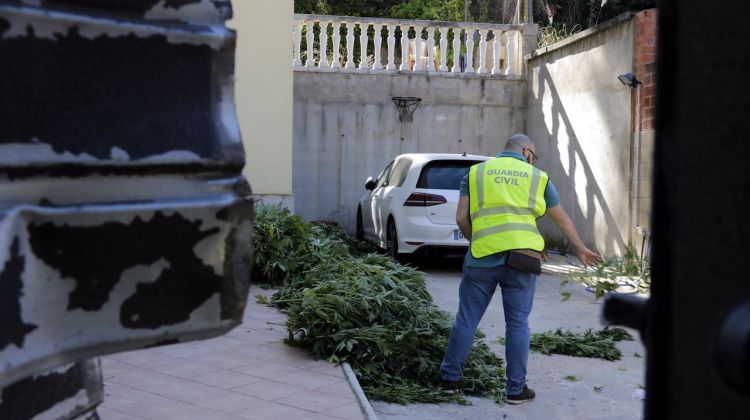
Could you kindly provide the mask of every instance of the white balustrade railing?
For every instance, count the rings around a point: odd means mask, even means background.
[[[485,75],[520,76],[522,70],[521,59],[524,25],[494,24],[484,24],[469,22],[410,21],[389,19],[296,14],[294,27],[293,68],[311,70],[347,69],[354,72],[415,72],[438,73],[448,75],[471,74]],[[358,48],[358,57],[354,56]]]

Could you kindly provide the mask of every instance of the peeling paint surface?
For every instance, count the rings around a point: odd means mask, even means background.
[[[188,22],[199,22],[207,20],[218,20],[221,16],[221,12],[211,0],[201,0],[183,1],[178,4],[174,1],[162,0],[144,14],[145,19],[155,19],[160,20],[164,19],[177,20]]]
[[[149,265],[162,258],[170,263],[170,267],[163,270],[156,284],[182,282],[185,290],[202,295],[209,290],[199,293],[195,290],[208,288],[214,292],[218,291],[222,279],[212,272],[207,276],[205,272],[209,267],[202,264],[191,248],[205,237],[216,235],[220,230],[216,227],[201,231],[201,221],[189,221],[177,213],[167,216],[157,211],[150,220],[146,221],[137,216],[128,224],[117,222],[106,222],[100,225],[88,227],[77,227],[66,224],[60,226],[50,222],[38,224],[32,223],[28,227],[32,252],[47,265],[55,269],[61,277],[73,279],[77,287],[69,294],[68,310],[79,309],[93,311],[100,309],[108,299],[111,289],[121,276],[123,270],[138,265]],[[168,292],[177,293],[181,290],[161,290],[157,301],[168,302]],[[136,327],[142,323],[128,316],[126,320]],[[187,314],[172,313],[166,316],[187,318]],[[181,309],[164,307],[160,309],[169,312]],[[203,301],[210,297],[210,293],[201,300]],[[144,294],[155,294],[145,290]]]
[[[0,419],[63,419],[72,418],[93,408],[103,400],[101,368],[97,359],[92,359],[73,363],[32,376],[17,382],[12,385],[0,390]]]
[[[247,299],[251,265],[253,206],[249,184],[241,175],[244,154],[235,112],[233,92],[235,35],[223,25],[232,12],[226,0],[0,0],[0,253],[0,419],[55,418],[97,418],[94,410],[104,397],[97,355],[218,336],[241,322]]]
[[[61,164],[100,165],[103,161],[115,164],[134,161],[144,164],[167,164],[206,163],[240,165],[244,162],[239,131],[234,113],[233,80],[234,34],[221,23],[178,25],[158,21],[109,19],[64,11],[0,5],[0,57],[4,58],[0,72],[0,112],[0,167],[18,167],[53,162]],[[157,6],[175,13],[192,8],[217,10],[213,2],[200,1],[182,5],[159,2]]]
[[[45,143],[34,137],[28,142],[11,142],[4,144],[0,144],[0,165],[13,165],[25,160],[29,156],[33,156],[38,160],[42,160],[60,162],[93,162],[98,161],[96,157],[84,152],[83,153],[75,154],[67,150],[62,150],[56,151],[52,145]]]
[[[222,26],[214,26],[206,24],[194,24],[186,27],[166,28],[157,21],[147,22],[129,21],[122,21],[118,22],[111,19],[94,18],[83,15],[52,11],[27,12],[19,13],[22,9],[5,6],[0,6],[4,8],[8,18],[4,20],[1,38],[5,40],[9,40],[31,36],[37,39],[44,40],[56,41],[74,31],[86,40],[94,40],[101,37],[115,38],[132,36],[136,38],[145,38],[161,33],[170,43],[181,44],[204,45],[216,50],[220,49],[226,43],[226,39],[232,32]]]
[[[0,250],[0,261],[4,261],[3,278],[13,275],[17,282],[4,282],[15,288],[15,294],[7,294],[10,305],[3,305],[15,315],[3,321],[4,325],[14,318],[16,327],[2,330],[12,332],[0,354],[6,365],[0,365],[0,387],[33,372],[42,366],[51,368],[61,360],[59,353],[85,357],[149,345],[171,338],[187,339],[217,335],[241,322],[249,284],[252,201],[225,193],[212,199],[75,207],[15,206],[12,211],[0,212],[0,239],[5,243],[7,236],[16,238],[15,246]]]
[[[68,8],[72,6],[82,8],[103,8],[125,14],[131,14],[146,18],[157,18],[163,20],[175,20],[185,22],[197,21],[222,23],[231,18],[231,6],[229,0],[106,0],[22,0],[26,4],[33,5],[34,2],[38,5],[42,3],[48,7]]]
[[[4,266],[0,272],[0,317],[3,321],[3,327],[0,331],[0,351],[12,344],[19,348],[23,347],[25,336],[37,328],[36,325],[25,323],[21,318],[21,311],[20,302],[23,295],[23,283],[21,278],[25,265],[25,259],[20,253],[19,241],[16,237],[12,240],[8,255],[4,260]]]

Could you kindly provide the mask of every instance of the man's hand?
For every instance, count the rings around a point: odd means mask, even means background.
[[[602,261],[602,257],[598,254],[592,251],[585,247],[581,249],[577,249],[576,252],[579,259],[585,267],[598,263]]]
[[[547,209],[547,213],[552,219],[558,227],[573,245],[579,258],[584,266],[594,265],[595,263],[603,261],[602,260],[601,256],[585,247],[572,221],[560,204],[556,206]]]

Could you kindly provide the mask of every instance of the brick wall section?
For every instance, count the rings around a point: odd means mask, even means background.
[[[655,94],[655,75],[657,24],[657,12],[655,8],[637,13],[635,20],[634,71],[637,79],[642,82],[640,101],[641,120],[640,131],[639,184],[637,188],[638,213],[636,217],[636,225],[646,228],[650,232],[653,193],[652,188],[653,171],[654,131],[655,126],[654,115],[656,101]],[[633,243],[638,249],[642,245],[644,237],[636,236]],[[635,101],[633,111],[635,117]],[[637,126],[632,127],[636,130]]]
[[[634,57],[634,70],[637,79],[642,82],[641,89],[641,131],[654,130],[655,90],[655,74],[657,27],[657,9],[649,9],[637,13],[636,17],[635,34]]]

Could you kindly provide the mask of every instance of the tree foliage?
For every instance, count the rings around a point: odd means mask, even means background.
[[[402,19],[437,20],[442,21],[459,21],[463,20],[463,0],[410,0],[401,4],[394,6],[390,11],[389,16],[393,18]]]
[[[406,0],[294,0],[294,9],[295,13],[308,14],[318,14],[342,16],[386,17],[389,17],[389,12],[392,7],[406,2]]]
[[[318,0],[295,0],[295,13],[352,16],[385,17],[404,19],[455,21],[470,21],[490,23],[510,23],[515,15],[516,0],[466,0],[467,16],[464,15],[465,0]]]
[[[565,27],[570,28],[578,26],[582,29],[586,29],[599,23],[613,18],[625,12],[643,10],[655,7],[655,0],[534,0],[534,21],[542,26],[553,26],[557,28]]]
[[[295,13],[350,16],[385,17],[404,19],[457,21],[469,21],[491,23],[512,23],[516,10],[517,0],[466,0],[468,16],[464,17],[464,0],[295,0],[294,7]],[[655,0],[533,0],[533,21],[543,27],[548,26],[572,28],[577,26],[584,29],[613,18],[622,13],[629,11],[638,11],[655,7]]]

